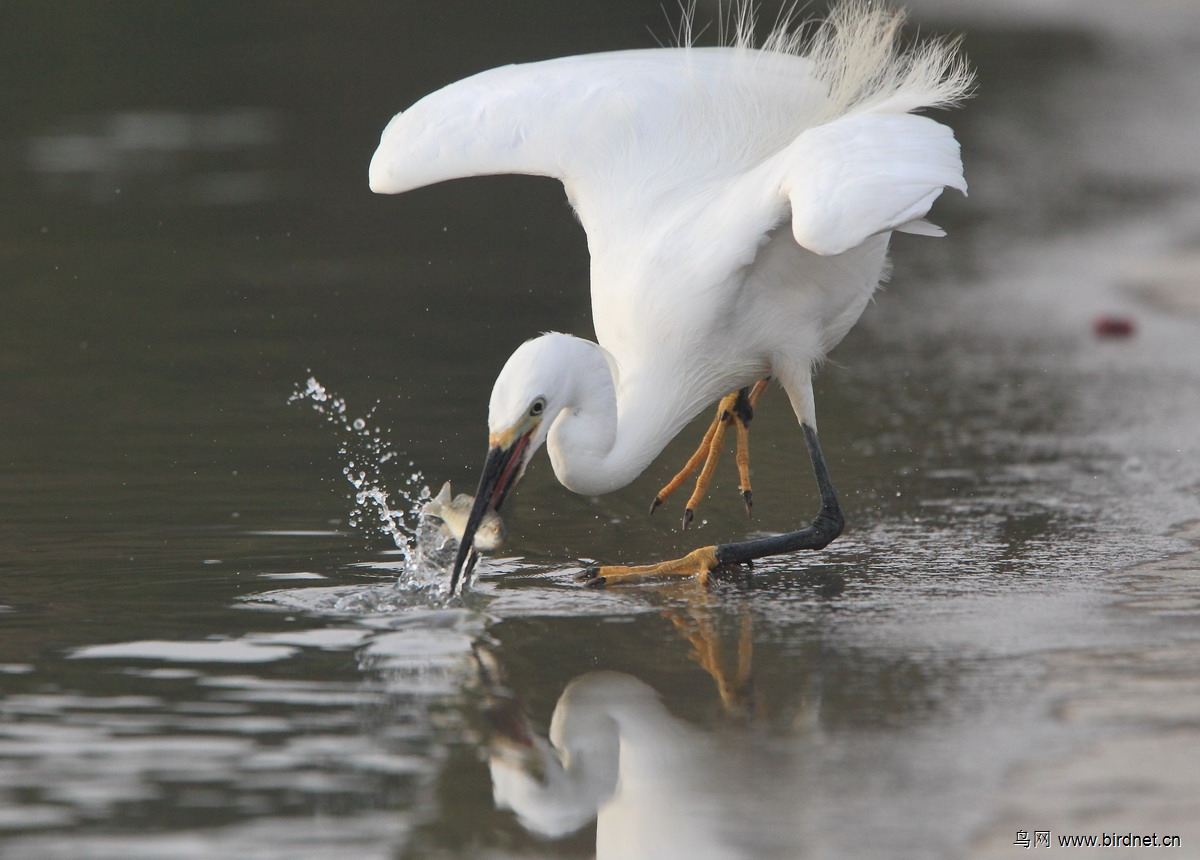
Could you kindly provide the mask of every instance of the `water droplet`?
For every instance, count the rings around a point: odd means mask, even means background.
[[[389,537],[404,556],[406,572],[411,575],[418,568],[429,568],[419,534],[421,507],[430,497],[427,489],[423,497],[415,490],[425,481],[418,469],[405,478],[394,498],[383,482],[382,465],[398,455],[382,436],[382,429],[368,430],[367,420],[373,417],[380,404],[373,405],[362,418],[350,419],[347,414],[349,407],[345,399],[328,391],[310,376],[303,391],[297,389],[290,401],[304,400],[341,434],[337,450],[343,460],[342,474],[354,489],[353,508],[346,517],[349,527],[373,532]]]

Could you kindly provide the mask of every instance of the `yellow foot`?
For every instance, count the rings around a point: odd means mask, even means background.
[[[586,587],[601,588],[614,584],[622,584],[660,577],[693,577],[702,582],[707,582],[709,572],[718,566],[715,546],[707,546],[694,551],[681,558],[654,564],[635,566],[605,566],[590,568],[577,576],[576,580],[584,583]]]
[[[739,488],[749,516],[753,504],[749,472],[749,421],[753,414],[753,410],[767,385],[768,379],[758,381],[751,389],[732,393],[723,398],[718,405],[717,414],[696,451],[677,475],[657,493],[650,508],[651,514],[693,474],[700,469],[693,492],[683,512],[682,528],[686,528],[694,518],[694,512],[706,494],[722,452],[725,433],[730,426],[736,426],[737,440],[737,462],[739,474]]]

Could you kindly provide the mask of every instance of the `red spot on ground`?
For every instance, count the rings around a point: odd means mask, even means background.
[[[1129,317],[1113,315],[1103,315],[1096,318],[1093,323],[1093,329],[1096,336],[1103,338],[1123,338],[1131,336],[1135,329],[1134,321]]]

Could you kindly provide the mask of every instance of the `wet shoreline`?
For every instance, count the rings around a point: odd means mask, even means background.
[[[1196,798],[1200,796],[1200,692],[1195,685],[1200,673],[1200,637],[1194,625],[1200,614],[1200,547],[1108,575],[1114,584],[1114,615],[1133,614],[1159,620],[1181,631],[1172,641],[1131,648],[1096,648],[1047,654],[1042,660],[1046,673],[1039,694],[1052,704],[1053,720],[1080,739],[1066,755],[1051,755],[1017,766],[1005,780],[990,823],[976,835],[966,856],[983,859],[1014,856],[1016,832],[1051,831],[1057,847],[1057,836],[1124,832],[1178,836],[1183,849],[1200,844],[1200,822],[1196,817]],[[1200,539],[1200,523],[1174,535],[1196,544]],[[1111,849],[1095,847],[1094,856],[1107,856]],[[1093,856],[1087,849],[1075,848],[1073,854]]]

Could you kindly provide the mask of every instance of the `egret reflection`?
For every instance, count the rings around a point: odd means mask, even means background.
[[[547,738],[518,733],[493,739],[489,761],[495,802],[499,808],[512,810],[524,828],[547,838],[561,838],[596,820],[596,858],[725,858],[745,856],[736,846],[738,821],[730,816],[728,775],[717,739],[670,714],[655,689],[630,675],[600,670],[572,680],[558,700]]]
[[[596,857],[653,860],[757,857],[770,845],[791,857],[799,844],[796,797],[774,781],[794,769],[795,750],[753,730],[760,715],[751,686],[752,633],[749,616],[743,616],[734,659],[729,659],[707,605],[689,600],[682,609],[665,614],[692,648],[691,657],[711,676],[724,714],[723,729],[710,730],[676,717],[653,686],[627,673],[604,670],[583,674],[567,683],[555,706],[546,736],[534,732],[517,696],[495,683],[488,713],[492,734],[488,747],[488,764],[496,807],[511,811],[526,830],[545,839],[561,839],[596,822]],[[500,676],[492,654],[478,652],[482,674]]]

